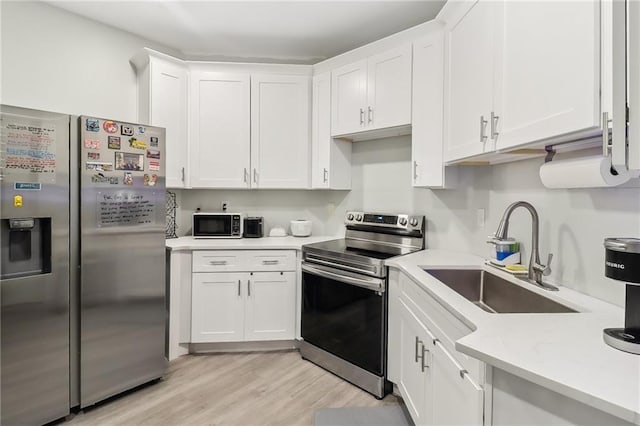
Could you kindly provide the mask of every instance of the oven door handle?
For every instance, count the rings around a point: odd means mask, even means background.
[[[359,278],[342,274],[335,270],[329,270],[329,268],[323,268],[312,266],[306,263],[302,263],[302,271],[325,278],[332,279],[348,284],[353,285],[372,290],[381,292],[385,291],[384,285],[384,281],[376,278]]]

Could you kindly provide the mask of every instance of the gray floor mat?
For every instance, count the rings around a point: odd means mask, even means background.
[[[381,407],[369,407],[355,408],[351,407],[337,408],[325,408],[317,410],[314,415],[314,426],[412,426],[413,423],[401,405],[392,405]]]

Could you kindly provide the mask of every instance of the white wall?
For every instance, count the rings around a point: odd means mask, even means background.
[[[128,60],[143,47],[147,46],[169,53],[174,53],[169,49],[146,41],[133,35],[69,13],[40,2],[22,1],[13,2],[1,1],[1,9],[1,102],[5,104],[72,114],[85,114],[125,121],[137,121],[137,92],[135,72]]]

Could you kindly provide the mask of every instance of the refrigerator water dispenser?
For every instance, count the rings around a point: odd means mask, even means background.
[[[6,279],[51,273],[51,218],[46,218],[10,218],[0,220],[0,239],[2,246],[0,252],[0,279]]]

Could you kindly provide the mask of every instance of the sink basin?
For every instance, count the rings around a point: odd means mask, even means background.
[[[423,269],[428,273],[485,311],[492,313],[570,313],[578,311],[524,288],[483,270],[455,269]]]

